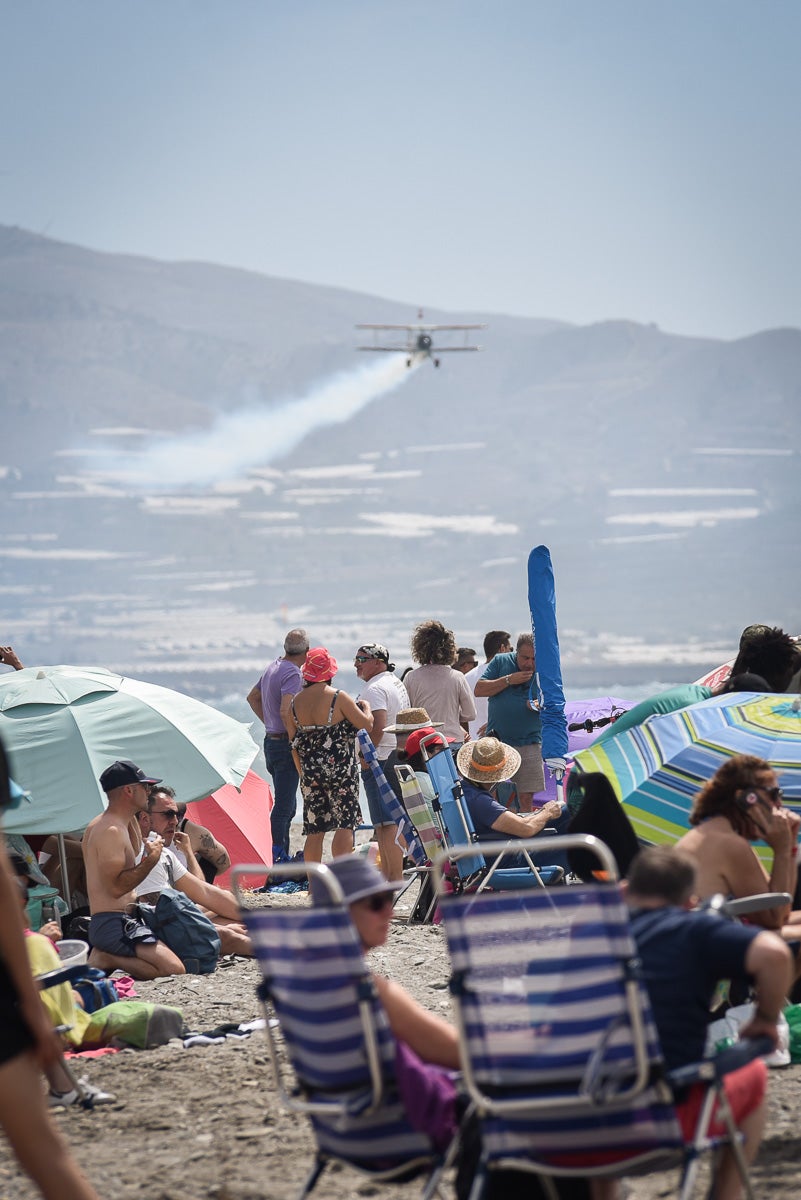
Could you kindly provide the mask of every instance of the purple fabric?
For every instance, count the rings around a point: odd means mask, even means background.
[[[457,1132],[458,1122],[456,1102],[457,1094],[453,1073],[444,1068],[426,1063],[404,1042],[397,1040],[395,1060],[396,1080],[400,1098],[410,1125],[418,1132],[428,1135],[437,1150],[444,1153]]]
[[[285,729],[280,713],[281,702],[283,695],[294,695],[302,691],[302,678],[300,670],[297,665],[280,657],[267,667],[260,680],[260,684],[265,730],[270,733],[284,733]]]

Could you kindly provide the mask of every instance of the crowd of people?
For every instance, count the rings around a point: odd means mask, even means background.
[[[360,754],[359,731],[368,734],[387,785],[403,803],[397,764],[411,766],[425,800],[434,801],[425,762],[439,754],[452,754],[467,811],[481,842],[535,838],[545,829],[567,832],[573,815],[565,802],[546,800],[540,713],[531,689],[536,670],[534,638],[491,629],[483,641],[484,662],[438,620],[418,624],[410,642],[415,666],[399,679],[386,645],[368,641],[355,648],[353,664],[362,688],[354,698],[334,685],[339,664],[325,646],[312,647],[303,628],[288,631],[281,656],[271,663],[246,698],[264,728],[264,759],[273,784],[271,827],[274,863],[291,860],[290,831],[301,795],[304,862],[322,862],[325,836],[331,834],[331,859],[365,952],[384,943],[404,869],[404,843],[375,771]],[[700,789],[689,817],[690,829],[674,848],[656,847],[637,853],[626,872],[633,927],[668,1066],[701,1056],[710,1003],[718,978],[749,977],[756,991],[756,1012],[745,1032],[776,1040],[779,1011],[800,973],[801,909],[796,900],[799,817],[783,805],[778,779],[767,761],[736,754]],[[108,764],[99,779],[108,805],[88,826],[79,845],[89,915],[90,964],[142,980],[185,973],[187,963],[161,936],[150,917],[164,892],[177,891],[201,913],[224,956],[253,954],[234,894],[213,882],[231,864],[229,854],[210,831],[187,820],[174,788],[125,758]],[[0,1116],[20,1160],[47,1196],[94,1197],[57,1135],[44,1132],[46,1104],[33,1103],[33,1129],[52,1149],[61,1182],[56,1193],[48,1171],[31,1161],[29,1129],[21,1130],[6,1098],[10,1087],[33,1099],[40,1067],[49,1073],[50,1094],[63,1095],[54,1038],[18,949],[19,898],[3,857],[0,893],[6,919],[0,925],[0,999],[11,1022],[0,1062]],[[793,638],[768,626],[746,628],[729,679],[715,689],[696,684],[672,689],[629,710],[599,735],[606,741],[657,713],[674,711],[724,690],[778,692],[798,686],[801,654]],[[459,1066],[458,1039],[452,1025],[418,1006],[399,984],[376,976],[376,986],[394,1033],[426,1061],[450,1070]],[[736,1075],[727,1086],[749,1160],[756,1153],[765,1119],[765,1069],[757,1062]],[[750,926],[727,924],[695,910],[698,901],[718,893],[737,898],[770,890],[794,898],[782,908],[767,907],[750,915]],[[380,869],[354,853],[356,828],[362,824],[360,786],[366,797]],[[726,1160],[715,1193],[722,1200],[739,1196],[737,1174]],[[766,842],[774,855],[769,873],[751,849],[756,839]],[[1,660],[19,671],[23,666],[11,647],[0,647]],[[688,1118],[696,1098],[682,1097],[680,1116]],[[557,885],[571,868],[566,858]],[[593,1195],[614,1194],[599,1184]]]

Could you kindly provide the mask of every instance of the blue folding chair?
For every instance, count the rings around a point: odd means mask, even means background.
[[[462,1051],[463,1082],[478,1114],[483,1150],[469,1200],[479,1200],[493,1170],[529,1171],[540,1176],[546,1192],[553,1195],[553,1176],[622,1176],[684,1163],[681,1197],[692,1195],[700,1153],[717,1146],[708,1133],[716,1100],[723,1116],[747,1196],[751,1196],[747,1170],[722,1087],[723,1075],[766,1050],[766,1045],[751,1043],[671,1076],[666,1072],[645,986],[639,977],[639,962],[612,854],[598,839],[584,834],[557,838],[562,847],[594,851],[609,882],[513,893],[443,894],[441,870],[448,856],[435,863],[440,907],[452,962],[451,989]],[[701,1080],[708,1086],[692,1145],[685,1148],[674,1106],[672,1085],[687,1085]]]
[[[559,866],[536,866],[531,857],[530,840],[512,839],[508,842],[487,843],[484,848],[489,860],[475,849],[477,837],[463,794],[463,790],[451,753],[445,751],[428,758],[426,745],[441,745],[438,735],[433,734],[421,739],[420,745],[427,770],[435,791],[433,806],[446,847],[474,847],[471,853],[454,857],[452,882],[458,890],[475,884],[480,891],[489,886],[498,890],[527,887],[542,887],[561,880],[564,873]],[[506,867],[502,865],[504,855],[524,853],[526,867]],[[539,854],[549,849],[554,840],[550,837],[535,844],[534,853]]]
[[[436,1151],[429,1137],[413,1129],[402,1107],[395,1083],[395,1043],[337,881],[327,867],[309,862],[299,867],[285,864],[272,869],[271,876],[288,879],[301,873],[319,876],[333,900],[329,906],[245,908],[238,880],[257,869],[243,864],[232,872],[233,885],[263,978],[257,991],[264,1008],[269,1054],[276,1087],[285,1106],[310,1118],[317,1145],[315,1162],[297,1200],[310,1194],[328,1165],[335,1160],[348,1164],[377,1181],[404,1181],[426,1172],[425,1200],[440,1193],[440,1176],[457,1151],[456,1139],[446,1156]],[[294,1078],[290,1085],[285,1082],[278,1041],[270,1018],[277,1017]]]

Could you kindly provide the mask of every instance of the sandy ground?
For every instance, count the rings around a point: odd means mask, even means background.
[[[306,1120],[282,1111],[274,1095],[263,1033],[244,1040],[186,1050],[179,1041],[148,1051],[125,1051],[94,1060],[72,1060],[91,1081],[117,1094],[117,1103],[86,1112],[77,1108],[53,1110],[54,1117],[101,1196],[112,1200],[262,1200],[294,1196],[306,1175],[314,1149]],[[181,1006],[190,1029],[206,1031],[224,1022],[249,1021],[261,1015],[255,993],[258,972],[252,961],[239,960],[211,976],[168,979],[137,985],[141,998]],[[754,1174],[756,1194],[778,1200],[796,1200],[799,1190],[801,1066],[771,1072],[769,1128]],[[373,968],[402,982],[422,1004],[446,1016],[449,1011],[447,954],[443,935],[436,926],[407,926],[399,919],[393,925],[387,946],[372,955]],[[357,1197],[404,1200],[420,1195],[421,1183],[391,1186],[374,1184],[349,1169],[330,1168],[313,1194],[321,1200],[350,1200]],[[4,1200],[30,1200],[40,1194],[20,1172],[4,1143],[0,1148],[0,1197]],[[676,1195],[676,1176],[672,1172],[627,1183],[627,1197],[646,1200]],[[281,898],[282,903],[304,902],[297,898]]]

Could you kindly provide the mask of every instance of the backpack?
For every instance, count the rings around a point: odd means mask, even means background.
[[[141,918],[158,938],[162,941],[179,957],[190,974],[207,974],[215,971],[221,950],[220,937],[213,923],[192,900],[181,892],[171,888],[164,888],[155,905],[139,904]]]
[[[105,972],[97,968],[87,966],[80,977],[72,981],[71,987],[80,994],[85,1013],[91,1014],[107,1005],[119,1001],[119,996],[112,980],[107,977]]]

